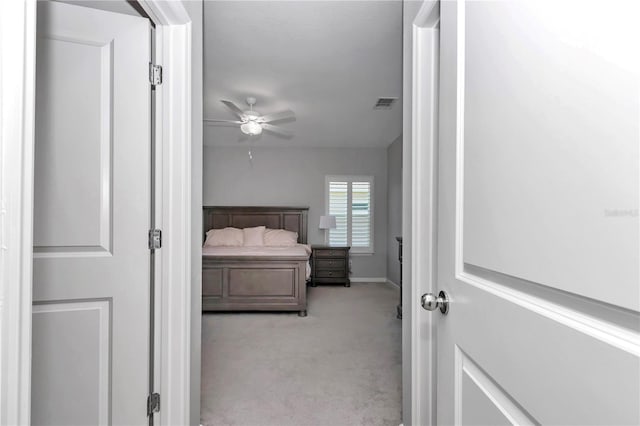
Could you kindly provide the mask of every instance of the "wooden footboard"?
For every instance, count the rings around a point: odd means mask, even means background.
[[[202,308],[203,312],[240,311],[298,311],[300,316],[306,316],[306,266],[308,258],[299,256],[284,257],[246,256],[204,256],[203,261],[203,267]]]

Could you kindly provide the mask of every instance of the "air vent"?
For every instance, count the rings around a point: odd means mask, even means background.
[[[373,109],[378,110],[384,109],[385,110],[391,109],[393,105],[398,99],[397,97],[382,97],[377,100],[375,105]]]

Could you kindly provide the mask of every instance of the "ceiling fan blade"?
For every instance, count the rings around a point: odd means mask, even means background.
[[[234,120],[227,120],[209,119],[203,119],[203,121],[213,123],[228,123],[239,124],[243,124],[243,122],[242,121]]]
[[[271,114],[268,114],[261,117],[258,121],[264,123],[274,122],[291,118],[295,118],[295,113],[291,110],[288,109],[283,111]]]
[[[222,103],[226,106],[236,115],[242,120],[246,119],[245,118],[244,112],[232,102],[230,101],[225,100],[221,100]]]
[[[261,125],[264,130],[268,131],[287,138],[290,138],[294,136],[293,132],[290,131],[281,127],[272,125],[267,123],[262,123]]]

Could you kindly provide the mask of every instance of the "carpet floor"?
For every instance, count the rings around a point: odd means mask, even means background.
[[[395,315],[399,289],[388,283],[353,283],[351,287],[323,286],[308,288],[308,317],[302,318],[295,313],[235,313],[203,315],[202,334],[202,383],[201,420],[203,425],[266,426],[340,426],[371,425],[398,426],[401,422],[401,322]]]

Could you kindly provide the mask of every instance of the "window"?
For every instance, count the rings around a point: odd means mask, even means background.
[[[329,230],[329,244],[337,246],[351,246],[352,253],[373,253],[373,176],[326,176],[326,203],[328,214],[336,216],[336,228]]]

